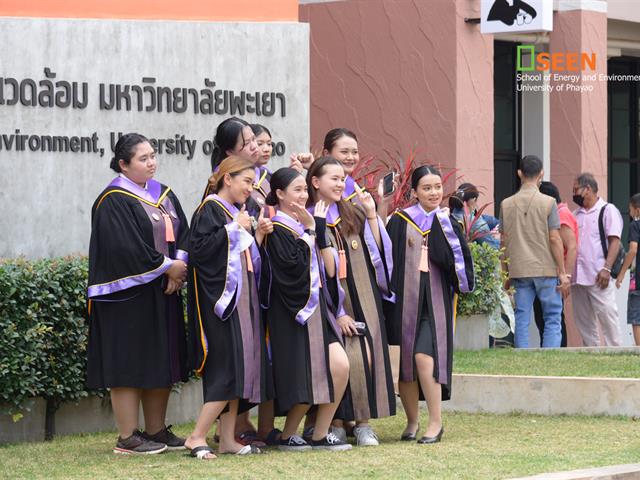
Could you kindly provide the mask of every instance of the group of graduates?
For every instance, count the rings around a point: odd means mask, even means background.
[[[119,436],[113,452],[152,454],[174,449],[189,449],[191,456],[202,460],[216,458],[206,438],[217,421],[218,454],[258,454],[268,445],[287,451],[351,449],[346,433],[354,435],[357,446],[379,445],[369,420],[394,415],[396,403],[388,345],[400,345],[399,391],[408,422],[400,439],[424,444],[437,443],[442,437],[441,401],[450,398],[455,296],[473,289],[474,277],[472,260],[461,227],[441,205],[443,198],[442,174],[433,166],[417,166],[411,177],[414,205],[389,215],[381,182],[378,203],[350,177],[359,160],[356,134],[346,129],[333,129],[325,137],[323,156],[315,160],[311,154],[293,155],[290,166],[271,173],[266,166],[271,156],[271,135],[267,128],[232,117],[217,127],[211,177],[189,224],[172,188],[155,181],[156,153],[146,137],[133,133],[120,137],[110,166],[118,174],[93,204],[89,264],[89,301],[88,388],[109,388]],[[204,404],[193,432],[186,439],[178,438],[164,422],[171,385],[186,380],[193,371],[202,378]],[[423,436],[418,439],[419,399],[426,398],[430,418]],[[258,427],[251,425],[249,410],[258,404]],[[138,430],[138,409],[142,403],[146,431]],[[275,416],[286,416],[282,432],[274,427]],[[187,323],[184,318],[182,287],[186,285]]]

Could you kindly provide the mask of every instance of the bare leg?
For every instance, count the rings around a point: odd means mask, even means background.
[[[141,389],[131,388],[112,388],[110,391],[111,402],[114,413],[116,423],[121,439],[129,438],[138,427],[139,408],[141,397]]]
[[[258,434],[260,438],[265,439],[274,428],[274,402],[275,401],[271,400],[260,404],[258,408]]]
[[[326,404],[319,405],[312,439],[316,441],[322,439],[328,434],[328,430],[334,415],[344,394],[347,384],[349,376],[349,364],[347,355],[343,348],[339,343],[336,342],[329,345],[329,354],[331,375],[333,380],[334,402]]]
[[[434,365],[434,361],[432,357],[421,353],[416,353],[415,359],[419,380],[426,398],[427,407],[429,412],[429,420],[425,436],[434,437],[439,433],[442,426],[441,410],[442,396],[442,386],[438,384],[433,376]]]
[[[408,382],[398,381],[398,387],[401,400],[407,419],[407,425],[403,434],[408,433],[417,433],[419,422],[419,386],[417,381]]]
[[[633,325],[633,327],[632,327],[635,344],[638,346],[640,346],[640,325]]]
[[[281,437],[283,439],[287,439],[296,434],[301,421],[303,417],[309,409],[311,405],[305,404],[299,404],[292,407],[289,411],[286,418],[285,423]]]
[[[235,441],[235,426],[239,401],[240,400],[236,399],[229,402],[229,411],[221,415],[220,422],[220,434],[219,453],[235,453],[245,446]]]
[[[314,411],[307,414],[305,420],[304,425],[304,429],[311,427],[314,427],[316,420],[316,412],[314,409]]]
[[[165,388],[163,389],[143,389],[141,396],[143,410],[145,421],[145,429],[148,434],[154,435],[162,430],[166,427],[166,413],[171,388]]]
[[[228,402],[226,401],[219,401],[215,402],[208,402],[203,405],[194,430],[185,441],[186,448],[190,450],[199,446],[207,446],[206,436],[217,418],[224,409]],[[209,454],[204,458],[210,459],[215,458],[215,455]]]
[[[250,431],[255,432],[256,430],[250,420],[250,412],[246,411],[238,415],[237,416],[235,424],[235,434],[238,435],[245,432]]]

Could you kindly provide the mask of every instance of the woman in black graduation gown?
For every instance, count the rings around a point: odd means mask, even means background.
[[[156,169],[156,153],[144,135],[126,134],[117,142],[111,168],[119,174],[99,196],[92,208],[92,227],[89,255],[89,329],[87,386],[92,389],[110,388],[115,419],[120,434],[114,452],[121,453],[158,453],[169,448],[183,448],[184,440],[175,436],[164,423],[171,384],[187,380],[185,329],[180,289],[186,276],[188,225],[179,202],[170,188],[152,179]],[[140,401],[144,410],[146,432],[138,432],[138,414]]]
[[[346,450],[352,447],[327,431],[347,384],[349,367],[348,360],[339,339],[340,334],[336,326],[334,312],[327,306],[326,291],[327,277],[336,277],[332,250],[326,242],[326,206],[321,202],[317,203],[313,216],[304,208],[308,197],[305,178],[289,167],[275,171],[271,180],[271,192],[266,200],[269,205],[277,205],[278,211],[272,219],[274,231],[266,237],[264,250],[270,266],[271,280],[267,314],[276,400],[276,411],[287,415],[279,446],[283,450],[299,451],[314,448],[333,450]],[[302,418],[312,405],[318,405],[316,425],[312,439],[308,443],[296,434]]]
[[[427,429],[418,443],[428,444],[440,441],[443,433],[441,414],[441,401],[450,399],[451,392],[453,340],[456,294],[472,291],[474,283],[473,262],[463,234],[457,221],[440,208],[443,196],[442,179],[438,170],[431,166],[422,166],[415,169],[412,175],[412,192],[419,200],[415,205],[393,214],[387,226],[393,247],[393,270],[391,288],[396,294],[396,304],[387,304],[386,315],[390,344],[400,345],[400,370],[399,387],[401,399],[407,416],[407,424],[402,440],[415,440],[418,428],[418,404],[420,387],[426,398],[429,416]]]
[[[344,337],[345,348],[350,363],[350,382],[335,418],[345,421],[356,421],[354,432],[358,446],[378,445],[378,440],[369,423],[369,419],[386,417],[395,414],[395,396],[383,313],[382,298],[393,301],[393,294],[389,289],[389,275],[392,270],[391,242],[382,222],[376,214],[376,205],[370,194],[362,191],[356,184],[353,198],[357,203],[344,199],[345,173],[341,163],[328,155],[317,160],[312,164],[307,176],[307,182],[313,202],[321,200],[330,205],[327,215],[327,231],[331,242],[338,250],[338,324]],[[343,429],[334,427],[334,431],[344,433]]]
[[[245,203],[251,194],[254,176],[253,163],[232,155],[224,160],[209,181],[209,194],[194,213],[190,242],[191,261],[189,271],[189,324],[191,356],[195,370],[202,377],[204,404],[195,428],[184,445],[191,450],[191,455],[200,459],[215,458],[212,449],[207,446],[206,436],[217,417],[221,415],[221,430],[219,452],[240,454],[261,453],[257,447],[238,443],[234,437],[237,411],[246,411],[251,404],[257,404],[269,398],[271,389],[263,324],[260,318],[258,288],[261,271],[261,260],[257,246],[269,230],[267,220],[259,218],[255,240],[251,233],[253,229],[251,218],[245,210]]]

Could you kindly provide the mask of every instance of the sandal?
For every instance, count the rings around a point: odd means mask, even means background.
[[[223,452],[223,454],[230,455],[241,455],[260,454],[264,454],[264,452],[254,445],[246,445],[236,452]]]
[[[259,448],[267,447],[267,444],[258,437],[257,432],[253,431],[246,431],[236,435],[235,439],[239,443],[246,446],[251,445],[255,446]]]
[[[211,447],[207,446],[199,446],[190,450],[189,455],[200,460],[213,460],[217,458],[214,451]],[[214,457],[207,458],[205,457],[210,454]]]
[[[267,446],[277,446],[280,444],[281,434],[282,436],[282,431],[274,428],[265,438],[265,442]]]

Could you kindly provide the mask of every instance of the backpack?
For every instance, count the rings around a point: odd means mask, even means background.
[[[601,209],[599,214],[598,223],[600,239],[606,263],[606,261],[608,254],[608,243],[607,239],[605,235],[604,224],[604,216],[605,210],[609,203],[606,203]],[[617,256],[611,268],[611,278],[617,279],[623,264],[626,252],[621,242],[621,244]]]

